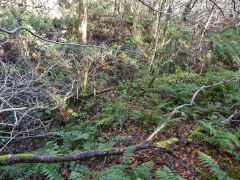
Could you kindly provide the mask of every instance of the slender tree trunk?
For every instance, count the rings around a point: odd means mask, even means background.
[[[79,0],[79,21],[78,30],[79,36],[81,39],[83,44],[87,44],[87,14],[88,4],[88,0]]]
[[[79,17],[78,18],[78,31],[79,39],[81,37],[82,33],[81,24],[82,26],[83,14],[83,0],[79,0],[79,4],[78,13]]]
[[[121,1],[117,0],[115,0],[114,7],[114,14],[120,14],[120,11]]]
[[[155,35],[155,42],[153,55],[150,63],[149,70],[150,71],[152,67],[153,62],[155,58],[157,50],[158,50],[159,38],[159,37],[161,33],[160,24],[162,13],[162,11],[165,5],[166,1],[167,0],[159,0],[158,3],[158,7],[157,20],[157,24],[155,33],[154,37]]]
[[[134,37],[138,36],[138,28],[137,27],[139,23],[140,8],[140,4],[141,3],[137,2],[136,3],[135,9],[136,7],[135,11],[135,15],[133,25],[133,35]]]
[[[155,46],[154,55],[150,65],[152,65],[152,63],[155,57],[157,50],[161,50],[162,51],[166,45],[167,45],[170,40],[169,39],[167,43],[166,40],[166,36],[169,25],[170,18],[172,11],[172,4],[170,1],[169,6],[167,12],[168,13],[166,18],[162,34],[162,39],[160,45],[156,44]],[[148,84],[148,87],[151,87],[154,82],[158,76],[158,75],[162,62],[166,56],[164,53],[165,52],[161,52],[158,58],[158,61],[156,62],[157,66],[156,64],[156,69],[154,74],[152,78]],[[159,33],[158,35],[158,39],[159,39]],[[158,41],[160,40],[158,40],[156,41],[159,43]],[[165,0],[164,2],[166,2]],[[159,20],[160,22],[160,19]],[[151,66],[150,67],[151,69]]]
[[[115,0],[114,3],[114,14],[116,14],[117,8],[117,0]]]

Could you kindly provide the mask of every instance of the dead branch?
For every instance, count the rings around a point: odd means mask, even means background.
[[[12,155],[8,155],[0,156],[0,166],[4,166],[9,165],[21,163],[52,163],[63,162],[78,161],[88,159],[94,157],[102,157],[110,155],[121,155],[128,148],[118,148],[114,149],[108,150],[99,151],[101,150],[91,151],[85,152],[77,154],[61,155],[36,155],[32,154]],[[150,144],[142,143],[143,144],[127,147],[130,148],[135,152],[145,149],[149,148],[152,146]]]
[[[7,142],[2,142],[0,148],[0,153],[4,150],[10,142],[17,138],[35,136],[41,134],[45,134],[48,130],[51,120],[43,121],[37,116],[40,110],[48,108],[49,103],[45,99],[49,98],[49,95],[40,81],[40,79],[36,79],[35,75],[36,73],[36,69],[32,69],[29,65],[25,64],[23,72],[19,73],[13,65],[0,61],[2,65],[3,69],[0,73],[0,125],[1,129],[0,133],[0,137],[7,140]],[[46,75],[44,73],[42,77]]]
[[[142,0],[138,0],[141,4],[142,2],[142,4],[150,9],[155,12],[157,12],[159,11],[155,9],[148,4],[146,3]]]
[[[101,48],[102,46],[91,45],[87,45],[74,43],[70,42],[72,43],[59,42],[43,38],[43,37],[35,33],[29,29],[25,27],[17,27],[14,29],[10,31],[7,30],[0,27],[0,31],[5,32],[3,33],[14,34],[21,30],[24,30],[28,32],[34,36],[44,41],[51,43],[62,45],[77,46],[86,47],[90,47]]]
[[[81,99],[82,98],[86,99],[84,98],[90,98],[94,96],[108,92],[113,90],[116,88],[114,86],[98,91],[95,92],[95,91],[91,93],[87,94],[84,94],[77,97]]]
[[[19,108],[12,108],[0,109],[0,113],[10,111],[19,111],[27,109],[27,107],[23,107]]]
[[[228,118],[223,121],[222,121],[218,124],[223,124],[227,123],[227,122],[232,120],[232,118],[240,114],[240,111],[236,110],[235,110],[233,114],[228,117]]]
[[[200,92],[204,89],[206,88],[210,88],[223,84],[227,82],[233,81],[233,79],[230,80],[227,80],[216,83],[211,85],[205,86],[203,86],[196,91],[195,92],[189,104],[184,104],[179,106],[175,108],[167,118],[167,119],[163,124],[156,128],[154,132],[148,137],[146,141],[149,142],[151,142],[154,136],[159,133],[159,131],[163,129],[174,116],[177,112],[180,109],[184,107],[194,106],[194,102],[196,98],[199,93]]]
[[[169,146],[179,141],[177,138],[171,138],[169,139],[164,141],[153,143],[144,142],[137,145],[135,145],[127,147],[117,148],[113,148],[109,150],[99,150],[83,152],[84,153],[73,154],[61,155],[63,154],[55,155],[44,155],[26,154],[22,154],[10,155],[12,154],[0,156],[0,166],[4,166],[21,163],[48,163],[67,162],[85,160],[94,157],[105,157],[111,155],[122,155],[127,149],[131,149],[133,153],[135,153],[141,150],[153,148],[159,148],[169,150],[171,150]]]
[[[240,10],[237,10],[236,7],[236,1],[234,0],[232,0],[233,4],[234,13],[235,12],[238,14],[240,14]]]
[[[210,0],[210,2],[212,2],[214,6],[216,6],[219,10],[224,18],[226,19],[231,23],[235,25],[235,24],[231,19],[227,18],[223,10],[217,3],[215,0]]]

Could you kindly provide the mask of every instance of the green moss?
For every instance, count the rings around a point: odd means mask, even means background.
[[[16,155],[16,156],[21,159],[28,158],[35,156],[35,154],[20,154]]]
[[[3,155],[1,156],[0,157],[0,162],[3,162],[9,159],[9,156],[7,155]]]
[[[34,154],[16,154],[18,155],[14,155],[14,156],[19,158],[20,159],[29,158],[35,156]],[[12,157],[14,157],[11,155],[4,155],[0,156],[0,162],[2,162],[6,161]]]
[[[53,155],[53,157],[57,159],[63,156],[65,154],[56,154],[58,155]]]
[[[72,115],[74,117],[78,117],[78,114],[75,112],[73,112]]]
[[[170,145],[175,143],[179,141],[179,139],[177,138],[170,138],[170,139],[163,141],[155,143],[156,146],[161,148],[165,148],[167,150],[172,151],[172,148],[171,150]]]
[[[201,131],[201,129],[202,128],[198,127],[188,136],[187,140],[191,142],[192,142],[192,140],[194,136],[194,134]]]

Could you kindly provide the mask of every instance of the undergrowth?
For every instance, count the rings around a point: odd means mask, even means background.
[[[52,96],[51,103],[61,108],[52,111],[48,109],[38,112],[39,118],[52,118],[54,125],[49,137],[43,140],[45,146],[39,149],[34,153],[50,155],[78,153],[88,151],[109,149],[129,144],[133,137],[136,130],[146,133],[152,132],[155,126],[163,124],[175,107],[190,102],[194,92],[202,86],[209,85],[228,79],[236,77],[239,73],[240,55],[239,33],[237,29],[230,29],[222,33],[212,33],[206,38],[212,45],[203,57],[199,58],[206,73],[196,74],[190,65],[189,59],[193,34],[171,23],[166,33],[170,43],[164,49],[157,52],[157,56],[164,52],[164,59],[159,70],[159,74],[150,88],[148,84],[153,76],[148,70],[150,52],[153,52],[152,39],[146,29],[149,24],[150,19],[141,19],[139,27],[142,37],[136,40],[129,35],[121,32],[115,36],[114,32],[104,48],[100,49],[94,48],[85,48],[48,46],[38,43],[28,46],[28,42],[33,42],[34,38],[29,38],[25,33],[21,33],[24,42],[18,47],[22,54],[22,58],[26,58],[31,66],[36,67],[36,78],[40,78],[46,89]],[[199,152],[199,160],[205,168],[196,169],[204,179],[237,179],[239,175],[239,167],[234,167],[227,161],[217,162],[214,158],[215,153],[226,154],[235,160],[240,161],[239,151],[240,147],[240,140],[239,115],[228,121],[225,120],[236,110],[240,109],[240,90],[239,79],[212,88],[204,89],[198,96],[193,107],[182,108],[167,125],[164,130],[174,125],[186,124],[192,120],[197,125],[187,140],[191,143],[206,145],[209,151],[205,153]],[[67,177],[78,180],[83,179],[120,180],[137,179],[137,180],[154,178],[170,180],[184,179],[174,171],[174,167],[165,166],[156,169],[154,160],[135,165],[131,160],[135,155],[131,152],[125,152],[118,162],[114,162],[110,166],[93,167],[85,161],[81,162],[50,164],[23,164],[14,166],[0,167],[1,179],[29,179],[37,177],[51,179],[63,179]],[[78,41],[77,36],[73,34],[76,29],[77,18],[69,15],[60,20],[53,19],[26,14],[12,8],[0,23],[1,27],[12,29],[18,26],[25,26],[41,34],[49,32],[43,35],[49,39],[57,40],[60,32],[62,40]],[[104,23],[92,23],[90,29],[112,28],[116,23],[113,19]],[[81,96],[111,86],[115,87],[104,94],[95,94],[81,100]],[[128,13],[123,18],[122,25],[132,26],[134,14]],[[97,3],[92,5],[99,14],[104,14],[102,8]],[[19,59],[15,66],[20,72],[24,69]],[[73,98],[75,102],[68,101],[67,96]],[[99,165],[102,159],[94,158]],[[127,132],[128,136],[121,135],[122,131]],[[68,33],[64,33],[67,27],[69,29]],[[41,73],[48,75],[42,78]],[[147,50],[146,55],[141,51]],[[54,28],[59,30],[53,33]]]
[[[119,130],[124,126],[126,122],[131,122],[139,126],[144,129],[153,125],[161,124],[176,105],[180,105],[189,102],[192,95],[199,87],[202,84],[209,84],[208,81],[212,81],[217,74],[211,73],[204,76],[189,74],[188,78],[180,78],[186,74],[177,76],[171,75],[168,82],[165,76],[158,78],[153,87],[149,88],[144,85],[145,80],[135,80],[132,84],[122,83],[119,87],[117,97],[113,99],[101,100],[102,104],[98,105],[101,112],[100,116],[97,114],[93,116],[94,121],[76,121],[79,117],[73,118],[64,128],[53,131],[52,134],[58,138],[52,139],[50,138],[43,149],[39,150],[38,153],[51,155],[75,153],[98,149],[109,149],[118,145],[120,141],[129,138],[123,136],[109,137],[106,133],[99,133],[105,129]],[[206,121],[201,120],[201,126],[197,127],[193,133],[192,137],[197,136],[200,140],[193,140],[197,143],[201,140],[212,145],[212,150],[228,153],[239,160],[239,154],[238,150],[240,146],[239,137],[239,128],[222,128],[232,122],[221,123],[226,119],[225,116],[230,114],[231,108],[239,107],[239,93],[236,93],[239,85],[234,82],[231,82],[203,92],[196,100],[197,106],[193,108],[184,108],[178,112],[178,116],[173,119],[169,125],[175,123],[186,123],[190,117],[196,120],[205,117]],[[165,167],[154,174],[152,171],[153,162],[144,163],[133,170],[128,163],[120,165],[113,166],[102,171],[93,171],[77,162],[72,163],[64,163],[64,167],[70,166],[71,174],[69,179],[111,179],[115,177],[114,179],[144,179],[147,177],[154,176],[167,179],[181,179],[180,176],[175,176],[169,168]],[[22,177],[40,173],[50,179],[60,178],[60,173],[61,168],[60,164],[54,164],[50,165],[44,164],[39,164],[32,166],[26,165],[20,165],[15,167]],[[208,166],[214,166],[215,169],[211,171],[211,175],[209,174],[204,176],[222,177],[226,177],[226,172],[219,169],[216,161],[215,163],[205,155],[199,153],[201,161]],[[87,114],[93,104],[89,102],[81,110]],[[8,177],[13,173],[13,169],[8,166]],[[128,127],[128,131],[131,132],[131,127]],[[236,167],[230,167],[233,171]],[[189,80],[193,83],[188,84]],[[216,81],[222,78],[218,77]],[[228,100],[231,96],[231,101]],[[205,116],[206,112],[209,115]]]

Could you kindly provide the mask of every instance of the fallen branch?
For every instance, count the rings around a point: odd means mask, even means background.
[[[225,83],[228,82],[233,81],[233,79],[230,80],[227,80],[216,83],[211,85],[205,86],[203,86],[196,91],[195,92],[189,104],[184,104],[179,106],[175,108],[167,118],[167,119],[163,124],[156,128],[156,130],[148,137],[146,141],[148,142],[152,141],[153,137],[157,134],[158,134],[160,130],[164,128],[167,124],[173,117],[177,112],[180,109],[184,107],[194,106],[194,102],[197,96],[203,89],[208,88],[214,87]]]
[[[232,0],[233,4],[234,13],[235,12],[238,14],[240,14],[240,10],[237,10],[236,7],[237,5],[235,4],[237,4],[235,0]]]
[[[21,30],[23,30],[27,31],[34,36],[42,40],[50,43],[62,45],[75,46],[86,47],[99,48],[103,50],[108,50],[109,52],[109,48],[103,46],[104,43],[100,43],[103,44],[99,46],[95,45],[79,44],[71,42],[59,42],[51,40],[44,38],[41,36],[35,33],[29,29],[25,27],[17,27],[14,29],[10,31],[9,31],[5,29],[0,27],[0,32],[3,32],[9,34],[14,34]],[[121,52],[125,52],[129,53],[133,55],[135,55],[137,54],[126,50],[125,51],[113,50],[114,51],[118,53]]]
[[[148,4],[143,1],[145,0],[138,0],[138,1],[148,8],[154,12],[157,12],[155,13],[160,12],[163,14],[173,14],[168,12],[158,10],[153,8],[153,7]]]
[[[110,87],[106,89],[94,92],[88,94],[84,94],[80,95],[77,97],[71,97],[71,96],[66,99],[66,101],[68,104],[72,102],[77,103],[83,99],[87,99],[97,95],[101,94],[114,90],[115,87],[113,86],[111,87]]]
[[[142,2],[142,4],[150,9],[155,12],[157,12],[159,11],[155,9],[146,3],[142,0],[138,0],[141,4]]]
[[[227,123],[227,122],[232,120],[232,118],[240,114],[240,111],[236,110],[235,110],[233,114],[228,117],[228,118],[223,121],[220,122],[220,124],[224,124]]]
[[[28,154],[4,155],[0,156],[0,166],[4,166],[21,163],[50,163],[65,162],[78,161],[88,159],[94,157],[103,157],[111,155],[121,155],[128,149],[132,149],[133,153],[135,153],[139,151],[144,149],[155,148],[161,148],[169,150],[170,145],[179,141],[177,138],[171,138],[171,139],[164,141],[152,144],[148,143],[142,143],[138,145],[135,145],[127,147],[119,148],[115,148],[108,150],[101,150],[89,151],[77,154],[73,154],[63,155],[60,154],[56,155],[42,155]]]
[[[87,94],[80,95],[78,98],[90,98],[96,95],[102,94],[110,91],[114,90],[115,87],[113,86],[111,87],[110,87],[106,89],[99,91],[94,92]]]

